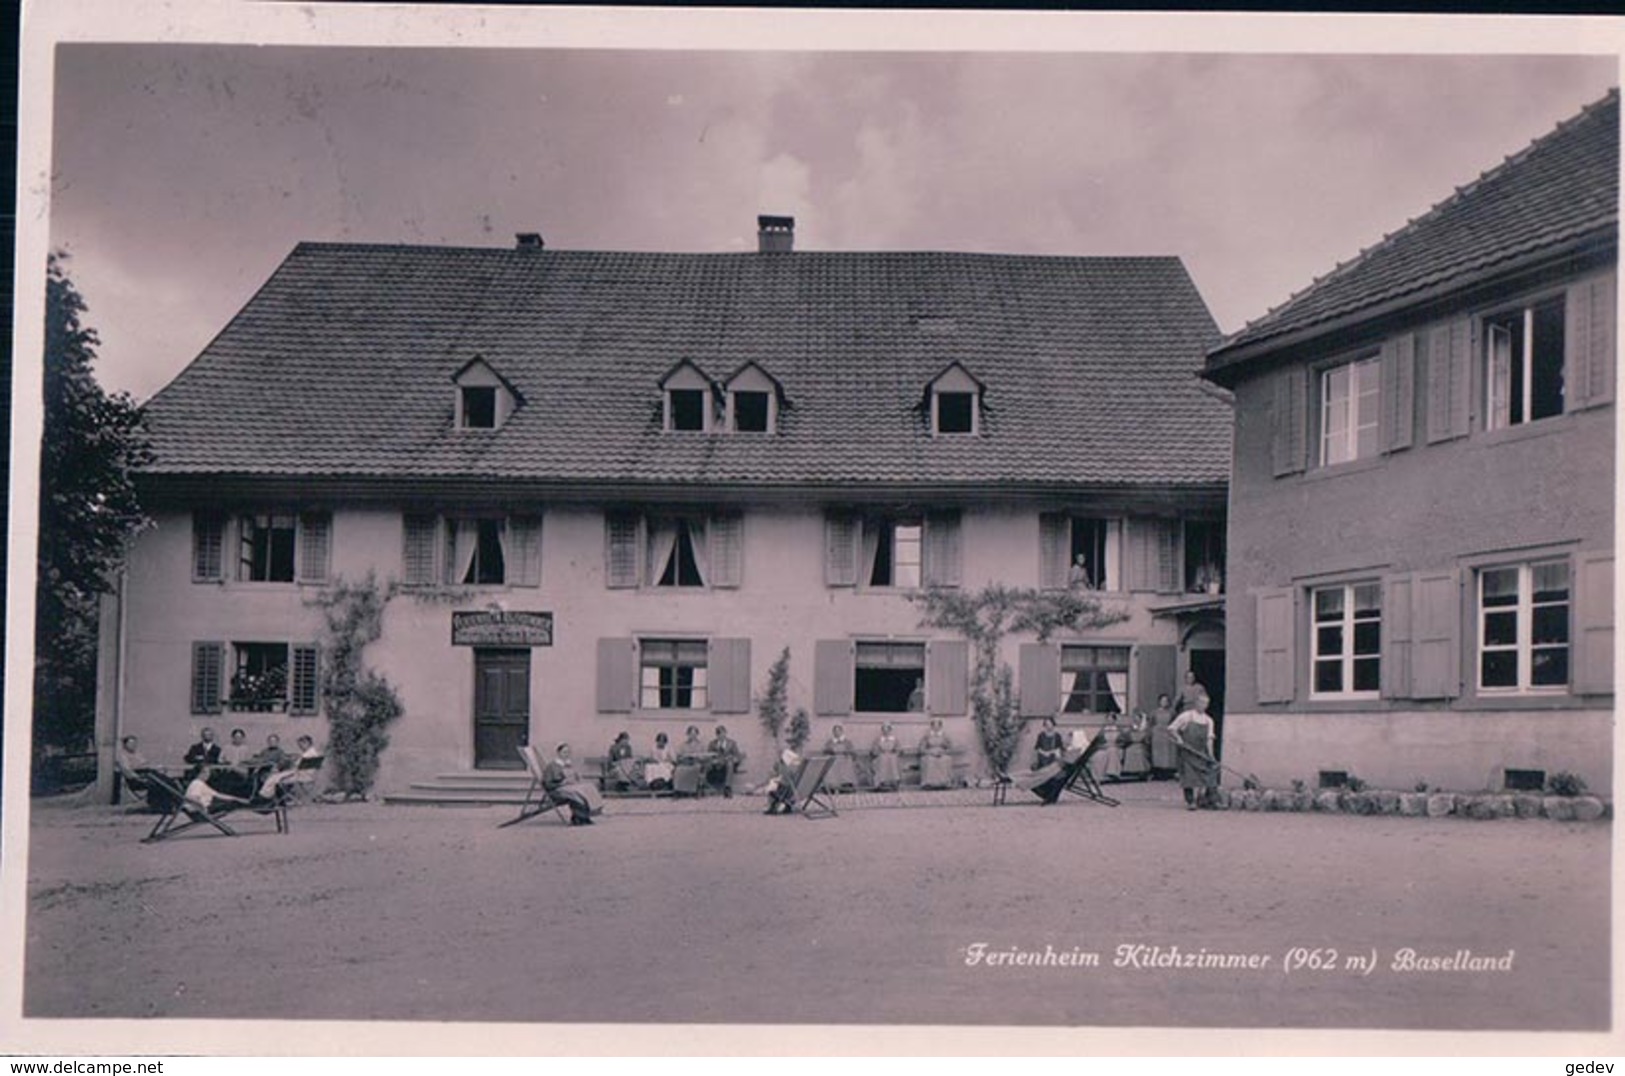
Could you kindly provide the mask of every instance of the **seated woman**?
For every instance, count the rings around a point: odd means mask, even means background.
[[[593,815],[602,812],[602,802],[596,789],[579,780],[575,772],[568,743],[560,743],[557,747],[555,757],[546,764],[543,771],[543,788],[555,799],[567,805],[571,813],[571,826],[593,825]]]
[[[685,739],[678,749],[673,778],[673,791],[679,795],[698,795],[704,775],[708,751],[697,727],[691,725],[686,729]]]
[[[638,769],[628,731],[622,731],[617,736],[607,754],[607,775],[613,787],[618,791],[626,792],[638,783]]]
[[[131,735],[123,738],[115,758],[115,766],[123,787],[128,789],[133,795],[144,795],[149,785],[148,778],[141,772],[150,768],[150,764],[138,750],[138,737]]]
[[[824,752],[834,757],[824,782],[824,787],[834,790],[847,789],[856,789],[858,782],[856,763],[856,748],[854,743],[846,737],[844,726],[837,724],[833,728],[831,737],[825,741]]]
[[[795,802],[795,786],[801,762],[800,758],[792,749],[786,748],[782,752],[774,768],[773,777],[759,790],[767,794],[770,802],[764,814],[793,813]]]
[[[1041,769],[1054,763],[1059,759],[1064,746],[1064,739],[1057,729],[1055,717],[1046,715],[1043,720],[1041,730],[1035,742],[1033,769]]]
[[[653,791],[664,791],[671,788],[677,760],[677,756],[670,747],[667,733],[661,732],[655,736],[653,755],[643,762],[642,776],[647,787]]]
[[[1120,780],[1121,768],[1121,748],[1119,744],[1119,735],[1122,730],[1119,721],[1119,714],[1109,712],[1099,732],[1104,736],[1104,743],[1093,758],[1091,768],[1098,780],[1114,782]]]
[[[951,787],[953,780],[953,763],[950,753],[952,744],[943,729],[943,721],[939,718],[931,718],[927,732],[922,738],[919,745],[920,757],[921,787],[925,789],[942,789]]]
[[[878,789],[887,790],[895,790],[901,785],[900,740],[894,735],[892,723],[888,722],[882,725],[880,734],[875,740],[870,752],[872,761],[874,786]]]

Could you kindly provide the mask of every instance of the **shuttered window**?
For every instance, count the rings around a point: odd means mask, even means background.
[[[304,513],[299,518],[298,547],[298,579],[299,583],[318,584],[327,582],[330,572],[332,516],[327,513]]]
[[[1427,442],[1434,443],[1463,436],[1469,432],[1471,389],[1472,324],[1469,320],[1459,319],[1433,328],[1427,332],[1426,419]]]
[[[192,648],[191,691],[191,712],[195,714],[218,714],[222,710],[224,644],[219,642],[196,642]]]
[[[961,518],[958,511],[938,511],[927,514],[925,521],[923,580],[925,586],[958,587],[962,580]]]
[[[1303,471],[1305,467],[1307,371],[1301,367],[1289,367],[1278,372],[1274,380],[1273,403],[1271,415],[1271,449],[1273,474],[1278,477]]]
[[[709,648],[705,640],[671,639],[643,639],[638,642],[639,662],[639,706],[644,709],[673,709],[680,710],[707,709],[710,705],[710,687]]]
[[[709,660],[709,680],[711,691],[710,708],[713,713],[724,714],[748,713],[751,708],[750,675],[750,639],[710,639]]]
[[[1171,593],[1180,591],[1180,526],[1178,520],[1155,518],[1134,518],[1127,521],[1127,587],[1131,590]],[[1108,571],[1108,581],[1113,578]]]
[[[710,548],[708,580],[711,586],[719,588],[737,588],[742,584],[744,547],[744,521],[740,514],[720,514],[712,517],[708,530]]]
[[[1413,443],[1415,420],[1415,341],[1412,335],[1404,334],[1387,341],[1383,346],[1381,356],[1381,446],[1383,452],[1393,452],[1409,448]]]
[[[1256,659],[1257,700],[1261,703],[1291,702],[1294,697],[1295,624],[1296,594],[1294,588],[1277,588],[1259,591],[1255,599]]]
[[[1570,611],[1572,592],[1570,563],[1565,558],[1533,563],[1481,569],[1478,573],[1478,687],[1482,693],[1555,691],[1567,688],[1570,680]]]
[[[1382,364],[1379,357],[1373,356],[1323,369],[1319,375],[1319,465],[1325,467],[1376,456],[1379,451]]]
[[[815,645],[814,709],[819,716],[839,716],[851,713],[853,706],[853,646],[849,640],[818,640]]]
[[[292,649],[289,702],[290,713],[299,714],[311,714],[317,711],[319,703],[319,654],[316,646],[296,645]]]
[[[1053,716],[1059,711],[1061,703],[1061,672],[1059,648],[1050,644],[1022,643],[1018,655],[1019,699],[1020,710],[1023,717],[1036,717]]]
[[[964,716],[968,707],[969,643],[963,640],[938,640],[930,643],[927,648],[928,668],[926,682],[929,686],[928,711],[932,716],[949,717]]]
[[[404,583],[409,586],[425,586],[435,584],[439,579],[437,552],[437,519],[431,515],[406,514],[403,518],[404,531],[403,574]]]
[[[639,520],[636,515],[621,513],[612,513],[605,516],[606,552],[606,585],[611,588],[632,588],[638,586],[640,571],[640,531]]]
[[[1567,409],[1571,411],[1608,403],[1613,400],[1616,371],[1616,353],[1615,276],[1606,274],[1577,283],[1568,289],[1567,298],[1565,343],[1567,348],[1565,383]]]
[[[860,525],[856,515],[840,512],[830,512],[825,517],[825,583],[830,586],[856,586],[858,573]]]
[[[225,519],[220,515],[199,513],[193,516],[193,580],[197,582],[217,582],[223,579],[223,566]]]
[[[512,563],[509,565],[508,580],[513,585],[528,587],[539,587],[541,579],[542,521],[539,517],[516,517],[509,519],[507,534]]]
[[[1382,645],[1383,589],[1381,583],[1372,582],[1314,588],[1311,598],[1310,650],[1310,697],[1316,699],[1376,697],[1380,687]]]

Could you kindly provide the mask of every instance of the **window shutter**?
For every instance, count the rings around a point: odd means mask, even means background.
[[[436,556],[436,520],[434,516],[416,515],[407,515],[403,517],[404,535],[403,578],[406,585],[433,585],[438,579]]]
[[[1060,687],[1061,675],[1059,646],[1039,643],[1024,643],[1020,645],[1018,658],[1020,715],[1024,717],[1054,716],[1061,708]]]
[[[219,642],[195,642],[192,651],[191,700],[191,712],[195,714],[212,714],[220,712],[223,686],[223,668],[224,644]]]
[[[1566,352],[1565,387],[1569,411],[1611,402],[1614,392],[1615,367],[1615,280],[1612,273],[1571,285],[1566,296],[1565,348]]]
[[[634,588],[638,585],[641,567],[640,563],[639,521],[636,515],[621,513],[610,513],[605,516],[606,540],[606,585],[610,588]]]
[[[710,696],[710,711],[720,714],[749,713],[751,706],[750,677],[750,640],[746,638],[732,639],[714,639],[710,640],[707,673]]]
[[[1614,629],[1614,556],[1609,551],[1579,554],[1575,611],[1576,639],[1574,659],[1573,692],[1584,695],[1613,694]]]
[[[597,642],[597,713],[626,713],[634,709],[636,701],[637,659],[635,640],[628,638],[600,638]]]
[[[823,716],[847,715],[852,712],[854,687],[854,657],[852,644],[847,640],[818,640],[815,645],[814,709],[817,714]]]
[[[1406,574],[1385,579],[1381,623],[1381,646],[1380,693],[1383,698],[1401,699],[1410,697],[1411,685],[1413,579]]]
[[[1414,432],[1414,389],[1415,343],[1414,336],[1408,333],[1385,342],[1382,349],[1380,379],[1381,407],[1381,443],[1383,451],[1391,452],[1412,447]]]
[[[1280,370],[1275,380],[1272,419],[1272,456],[1273,472],[1276,477],[1303,471],[1305,467],[1307,370],[1299,365]]]
[[[1256,596],[1256,670],[1258,703],[1292,702],[1295,696],[1295,674],[1296,590],[1289,587],[1260,590]]]
[[[1156,589],[1162,593],[1176,593],[1182,590],[1180,576],[1181,556],[1179,521],[1168,519],[1154,520],[1154,542],[1155,572],[1153,579]]]
[[[947,717],[962,717],[968,709],[968,642],[963,640],[940,640],[930,642],[927,647],[928,710],[932,716]]]
[[[218,515],[196,514],[193,519],[193,582],[217,582],[223,579],[224,518]]]
[[[1447,324],[1436,326],[1429,331],[1427,357],[1427,442],[1434,443],[1466,435],[1468,431],[1470,411],[1471,351],[1472,323],[1467,319],[1459,319]]]
[[[329,577],[330,565],[330,553],[331,515],[327,513],[304,513],[299,516],[297,544],[298,550],[297,578],[299,583],[325,583]]]
[[[958,587],[962,580],[961,519],[958,510],[928,513],[925,522],[925,543],[923,553],[923,577],[926,586]]]
[[[540,586],[542,539],[542,518],[533,517],[511,517],[508,521],[509,546],[515,561],[508,573],[508,580],[511,585],[534,587]]]
[[[1039,568],[1040,588],[1045,589],[1066,589],[1069,581],[1068,553],[1070,544],[1070,522],[1068,516],[1058,513],[1044,513],[1039,516],[1040,532]]]
[[[291,712],[297,714],[311,714],[317,712],[319,700],[319,652],[315,645],[296,645],[291,648],[289,703]]]
[[[1410,697],[1417,699],[1454,698],[1460,693],[1460,595],[1457,572],[1450,571],[1417,573],[1412,579]]]
[[[1177,647],[1171,645],[1153,644],[1142,644],[1135,647],[1133,653],[1135,680],[1134,705],[1139,709],[1149,712],[1155,709],[1160,693],[1174,697],[1177,674]]]
[[[847,513],[832,513],[826,514],[825,580],[827,586],[856,586],[858,571],[858,544],[860,529],[857,517]]]
[[[743,517],[736,513],[713,515],[707,528],[709,545],[709,582],[712,587],[723,588],[737,588],[742,584],[743,564]]]
[[[1130,518],[1124,521],[1126,534],[1126,572],[1125,589],[1132,591],[1142,591],[1155,589],[1155,553],[1153,546],[1152,519]]]

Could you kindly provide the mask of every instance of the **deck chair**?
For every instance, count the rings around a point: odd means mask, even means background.
[[[1069,762],[1058,763],[1015,777],[1001,772],[995,779],[993,804],[997,806],[1006,803],[1007,790],[1012,786],[1024,788],[1039,798],[1043,805],[1052,805],[1058,802],[1063,793],[1070,792],[1081,797],[1110,806],[1119,806],[1119,801],[1103,793],[1090,768],[1093,758],[1106,746],[1107,738],[1105,732],[1096,732],[1083,752]]]
[[[161,815],[141,843],[153,843],[168,839],[200,826],[211,827],[222,835],[235,837],[239,834],[224,820],[226,816],[241,811],[273,815],[279,835],[288,833],[286,805],[277,798],[256,796],[245,801],[230,799],[217,799],[207,804],[190,797],[180,781],[159,771],[142,771],[148,782],[147,801]]]
[[[803,760],[797,772],[793,793],[793,809],[806,818],[813,819],[837,816],[838,812],[830,801],[824,798],[822,790],[824,782],[835,761],[833,755],[810,756]]]
[[[524,801],[517,816],[501,824],[498,828],[506,828],[552,810],[565,824],[569,822],[568,807],[564,802],[554,798],[543,786],[543,764],[539,751],[534,746],[527,745],[516,748],[531,779]]]

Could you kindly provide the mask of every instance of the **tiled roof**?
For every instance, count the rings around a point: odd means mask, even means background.
[[[1174,257],[1074,258],[928,253],[681,254],[301,244],[203,353],[147,405],[158,473],[416,477],[497,476],[569,482],[800,483],[1221,483],[1228,477],[1230,413],[1195,376],[1219,332],[1181,262]],[[685,358],[718,381],[752,360],[781,382],[787,399],[777,436],[662,432],[659,379]],[[926,382],[956,360],[986,384],[983,437],[931,437],[920,403]],[[525,404],[497,431],[453,429],[453,373],[478,354],[522,393]]]
[[[1222,342],[1210,355],[1209,370],[1257,355],[1269,339],[1342,319],[1423,291],[1434,291],[1546,252],[1556,252],[1618,227],[1619,91],[1615,90],[1366,251],[1338,267]],[[1232,355],[1245,347],[1247,355]]]

